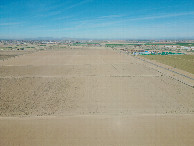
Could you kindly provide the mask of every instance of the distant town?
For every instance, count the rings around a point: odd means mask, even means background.
[[[42,50],[61,49],[65,49],[65,48],[81,46],[86,47],[108,47],[122,51],[124,51],[129,54],[138,55],[169,55],[178,54],[176,55],[183,54],[192,54],[194,51],[194,40],[0,40],[0,51],[19,50],[24,50],[28,51],[37,50]]]

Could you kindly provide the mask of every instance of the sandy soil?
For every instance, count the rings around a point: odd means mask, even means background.
[[[55,117],[33,118],[27,118],[23,119],[13,118],[0,119],[0,145],[4,146],[11,145],[9,146],[15,145],[26,146],[30,145],[35,146],[43,145],[48,146],[59,146],[63,145],[68,146],[130,146],[128,145],[137,146],[193,146],[194,140],[194,131],[193,133],[194,125],[194,120],[193,116],[189,115],[164,115],[131,115],[129,116],[77,116]]]
[[[133,57],[122,54],[109,49],[80,49],[76,48],[56,51],[43,51],[12,58],[5,61],[0,61],[0,141],[1,145],[32,145],[133,145],[192,145],[194,136],[194,92],[193,88],[175,80],[151,67],[144,62]],[[12,127],[15,127],[15,132],[11,132]],[[43,115],[45,118],[38,117]],[[53,134],[49,135],[50,131]],[[29,136],[25,137],[26,133]]]
[[[15,51],[11,50],[1,51],[0,49],[0,60],[4,60],[8,59],[12,57],[14,58],[18,56],[31,53],[35,52],[33,51],[27,51],[21,50],[23,51],[19,50],[16,51],[15,49]]]

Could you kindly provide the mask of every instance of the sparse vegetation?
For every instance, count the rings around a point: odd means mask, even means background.
[[[154,55],[145,55],[147,56],[142,56],[144,57],[151,60],[156,60],[158,62],[163,63],[170,66],[186,71],[191,73],[194,74],[194,55],[169,55],[165,56],[159,55],[152,56]]]

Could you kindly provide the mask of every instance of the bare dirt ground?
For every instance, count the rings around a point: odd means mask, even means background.
[[[170,78],[164,74],[148,66],[144,62],[133,57],[118,53],[110,49],[91,49],[93,48],[81,49],[77,48],[54,51],[43,51],[8,59],[0,62],[0,145],[194,145],[194,131],[194,92],[193,88]]]
[[[35,51],[22,51],[18,50],[14,51],[10,50],[5,50],[7,51],[0,51],[0,60],[4,60],[8,59],[12,57],[15,57],[26,54],[32,53]]]

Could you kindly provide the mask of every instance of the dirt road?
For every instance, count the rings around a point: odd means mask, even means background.
[[[148,66],[145,66],[145,62],[124,54],[120,54],[109,49],[100,49],[68,49],[61,51],[43,51],[12,58],[5,61],[0,61],[0,145],[101,145],[194,145],[194,131],[194,89],[168,77]]]

